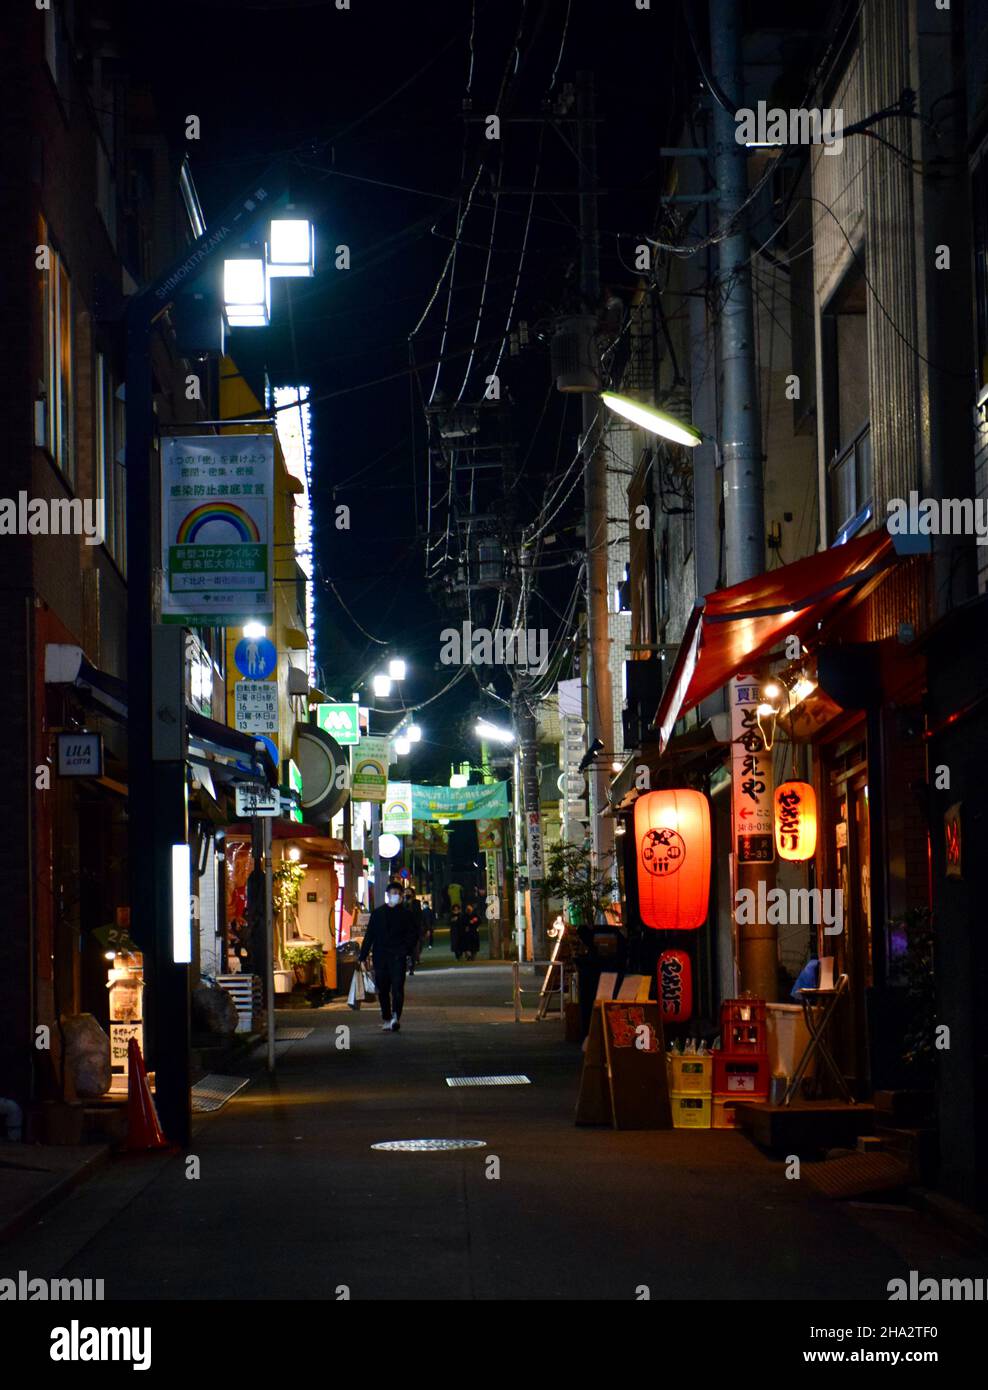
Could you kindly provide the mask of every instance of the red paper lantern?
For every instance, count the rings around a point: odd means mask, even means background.
[[[711,860],[710,805],[703,793],[690,789],[652,791],[639,797],[634,812],[639,903],[641,918],[645,925],[657,929],[693,929],[700,926],[707,917]]]
[[[660,955],[657,966],[657,984],[661,1015],[664,1022],[679,1023],[688,1021],[692,1013],[692,970],[690,955],[682,950],[667,950]]]
[[[815,855],[817,835],[817,817],[816,796],[813,786],[805,782],[790,780],[779,785],[775,792],[775,836],[777,853],[781,859],[789,861],[806,861]]]

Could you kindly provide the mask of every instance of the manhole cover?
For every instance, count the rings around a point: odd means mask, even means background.
[[[458,1087],[526,1085],[531,1084],[530,1078],[524,1075],[493,1075],[489,1076],[457,1077],[446,1077],[446,1082],[449,1087]]]
[[[486,1147],[486,1141],[474,1139],[411,1139],[407,1140],[387,1141],[371,1145],[372,1149],[386,1151],[440,1151],[473,1148]]]

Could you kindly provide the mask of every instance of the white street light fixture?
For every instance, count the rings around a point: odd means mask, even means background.
[[[307,219],[272,219],[270,227],[270,241],[268,247],[268,276],[311,277],[314,273],[314,228]]]
[[[171,904],[172,926],[172,959],[175,964],[190,964],[192,960],[191,877],[191,850],[187,842],[171,846]]]
[[[378,854],[381,859],[390,860],[396,857],[401,852],[401,842],[398,836],[386,831],[378,837]]]
[[[693,448],[702,442],[702,433],[691,424],[687,424],[664,412],[611,392],[601,392],[601,399],[613,411],[643,428],[672,441]]]
[[[394,740],[394,748],[396,753],[401,756],[406,755],[410,752],[411,744],[409,739],[404,736],[400,736]]]
[[[266,628],[264,624],[256,621],[251,621],[243,625],[243,636],[248,640],[254,641],[263,639],[266,635]]]
[[[411,724],[407,730],[407,736],[410,742],[416,743],[422,740],[422,728],[416,724]]]
[[[512,744],[515,740],[515,735],[513,731],[501,728],[483,719],[478,719],[474,729],[475,734],[482,740],[495,742],[503,744]]]
[[[258,257],[244,257],[224,260],[224,310],[231,327],[266,326],[270,321],[270,285],[264,260]]]
[[[390,677],[382,673],[374,676],[373,681],[373,692],[375,696],[382,697],[387,697],[391,694],[392,681]]]
[[[402,659],[391,659],[389,663],[388,674],[393,681],[398,682],[404,681],[406,674],[406,662]]]
[[[462,773],[452,773],[449,782],[450,788],[456,789],[461,788],[466,788],[469,784],[469,775]]]

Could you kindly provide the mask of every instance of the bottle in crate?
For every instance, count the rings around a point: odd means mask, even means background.
[[[721,1006],[721,1049],[724,1054],[767,1055],[768,1050],[767,1041],[766,1005],[764,1000],[753,998],[724,1000]]]

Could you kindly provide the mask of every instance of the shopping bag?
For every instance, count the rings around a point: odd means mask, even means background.
[[[363,971],[359,966],[354,970],[347,999],[347,1004],[351,1009],[358,1010],[366,995]]]
[[[373,976],[369,970],[362,970],[363,982],[365,994],[365,998],[369,999],[377,993],[376,986]]]

